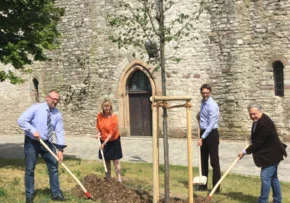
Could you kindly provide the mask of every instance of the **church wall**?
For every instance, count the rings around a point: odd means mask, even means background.
[[[238,139],[243,140],[248,138],[251,124],[246,107],[251,102],[258,102],[264,107],[265,111],[274,121],[281,136],[289,140],[289,119],[290,71],[289,66],[290,16],[287,11],[290,5],[289,1],[265,0],[250,1],[242,0],[214,0],[195,23],[191,35],[180,42],[177,56],[183,59],[178,63],[166,62],[167,95],[187,95],[192,96],[192,132],[196,135],[197,127],[195,116],[199,109],[201,96],[199,90],[200,86],[204,83],[210,83],[212,87],[212,95],[220,107],[219,131],[223,139]],[[22,111],[35,102],[35,90],[31,79],[36,78],[39,82],[39,97],[42,102],[47,91],[54,88],[59,89],[62,99],[58,106],[63,114],[67,134],[77,136],[94,135],[95,127],[95,119],[100,102],[105,98],[112,98],[117,114],[120,110],[118,103],[121,99],[118,90],[119,81],[125,68],[134,60],[147,61],[142,57],[143,51],[134,49],[120,49],[107,38],[112,31],[105,18],[108,13],[120,12],[115,1],[97,0],[57,0],[58,6],[65,8],[65,15],[59,25],[59,29],[62,33],[60,49],[47,52],[52,61],[33,64],[34,72],[30,75],[25,75],[26,83],[14,86],[6,82],[2,84],[1,93],[6,95],[0,107],[7,110],[1,112],[0,116],[8,119],[1,121],[2,134],[16,133],[20,132],[15,121]],[[171,137],[181,137],[185,136],[186,123],[185,108],[169,109],[169,132]],[[284,64],[284,77],[285,95],[281,97],[275,95],[272,63],[279,60]],[[198,2],[184,1],[170,12],[172,16],[180,12],[189,12]],[[157,89],[156,94],[161,94],[160,71],[154,74]],[[168,55],[173,54],[176,44],[170,43],[165,47]],[[147,65],[152,68],[151,73],[154,65]]]

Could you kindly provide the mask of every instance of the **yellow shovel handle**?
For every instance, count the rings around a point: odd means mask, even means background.
[[[61,164],[67,171],[75,180],[80,186],[82,189],[86,194],[88,193],[84,186],[82,184],[76,177],[67,167],[64,163],[61,162]],[[54,156],[57,161],[59,161],[59,159],[56,155],[43,141],[44,140],[39,139],[41,140],[39,140],[42,145]]]
[[[107,175],[107,169],[106,164],[104,158],[103,150],[101,148],[101,144],[100,137],[98,137],[98,140],[101,153],[103,163],[106,175]]]
[[[240,159],[238,156],[236,159],[232,164],[227,170],[224,174],[216,184],[209,195],[209,198],[211,198],[214,193],[223,180],[227,175],[229,172]],[[243,149],[245,149],[250,145],[248,145]]]

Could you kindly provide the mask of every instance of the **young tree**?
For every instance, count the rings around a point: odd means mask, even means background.
[[[24,65],[28,64],[32,64],[33,61],[42,61],[47,59],[44,53],[44,49],[55,49],[58,45],[56,40],[60,35],[57,29],[57,24],[64,13],[64,9],[58,8],[54,5],[54,0],[1,0],[0,9],[0,62],[4,64],[12,64],[15,69],[24,69]],[[1,82],[8,79],[14,84],[22,82],[23,80],[15,76],[12,71],[6,72],[4,70],[0,70],[0,80]]]
[[[198,8],[189,8],[186,13],[180,13],[171,20],[167,22],[165,17],[170,14],[171,9],[182,2],[182,0],[138,0],[132,1],[120,0],[119,5],[121,10],[120,14],[116,13],[107,17],[111,26],[115,30],[116,35],[110,36],[110,39],[117,44],[120,49],[122,47],[127,48],[131,46],[143,49],[145,48],[150,58],[159,56],[158,61],[159,64],[157,68],[161,67],[162,96],[166,96],[166,73],[165,71],[166,59],[176,62],[178,62],[182,59],[176,57],[174,54],[170,56],[166,55],[165,44],[174,40],[177,43],[183,38],[189,37],[192,29],[194,20],[198,19],[206,5],[203,0],[200,1]],[[165,201],[169,203],[169,171],[168,142],[167,109],[163,107],[163,143],[164,147],[165,181]],[[178,50],[178,46],[175,46],[175,53]],[[134,3],[134,6],[129,2]]]

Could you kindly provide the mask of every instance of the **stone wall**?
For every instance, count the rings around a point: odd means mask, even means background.
[[[246,109],[246,105],[251,102],[260,102],[264,107],[265,111],[274,121],[279,130],[280,134],[289,138],[289,113],[287,109],[289,108],[289,79],[290,75],[289,66],[289,39],[287,35],[289,34],[289,15],[287,11],[290,5],[288,1],[216,1],[216,3],[210,11],[212,32],[210,36],[209,45],[213,44],[220,48],[216,56],[219,60],[219,75],[214,76],[220,82],[216,84],[219,94],[217,98],[220,104],[222,115],[222,121],[220,130],[226,132],[224,136],[235,136],[244,135],[244,131],[248,132],[249,124],[245,125],[248,121]],[[274,91],[274,83],[272,62],[279,60],[284,64],[284,74],[285,96],[281,97],[275,96]]]
[[[192,132],[196,135],[197,125],[195,115],[199,109],[201,96],[198,88],[204,83],[210,83],[213,87],[213,98],[219,103],[221,115],[219,125],[222,138],[227,139],[248,139],[251,123],[246,108],[249,102],[257,102],[263,105],[266,113],[274,120],[280,134],[289,141],[289,99],[290,91],[289,49],[290,31],[288,10],[290,2],[283,0],[258,0],[254,1],[244,0],[215,0],[209,4],[198,20],[194,22],[194,28],[190,36],[181,41],[177,55],[183,59],[179,64],[168,61],[166,69],[167,81],[167,95],[192,95]],[[1,118],[7,118],[1,120],[2,134],[19,133],[16,123],[17,118],[23,110],[35,102],[35,90],[31,79],[36,78],[39,82],[39,97],[42,101],[47,91],[53,88],[59,89],[62,96],[62,100],[58,107],[62,111],[67,134],[78,136],[93,135],[95,130],[95,117],[100,103],[103,98],[111,98],[114,103],[114,109],[118,112],[120,78],[127,65],[136,60],[146,62],[142,58],[143,51],[132,49],[126,50],[118,48],[107,38],[112,31],[108,26],[106,19],[107,13],[122,12],[115,1],[97,0],[58,0],[56,5],[65,8],[65,15],[59,25],[59,29],[62,34],[60,49],[48,53],[51,60],[44,63],[37,63],[33,65],[34,72],[30,75],[23,76],[28,80],[24,84],[15,86],[11,85],[7,82],[1,84],[1,92],[4,98],[1,102]],[[178,108],[169,110],[169,132],[172,137],[185,136],[186,122],[185,109]],[[285,96],[281,97],[275,96],[272,62],[279,60],[284,64],[284,74]],[[169,19],[180,12],[190,12],[198,6],[198,1],[183,1],[175,7],[171,8]],[[156,94],[160,94],[161,85],[160,72],[151,76],[156,84]],[[166,48],[167,54],[171,56],[174,52],[175,43],[169,43]],[[148,71],[152,72],[152,65],[148,65]]]
[[[2,95],[0,103],[0,115],[1,119],[0,124],[1,130],[1,134],[12,135],[10,134],[21,133],[21,131],[18,127],[17,123],[17,119],[24,109],[32,103],[35,102],[35,96],[34,87],[32,81],[24,83],[25,84],[15,85],[11,84],[8,80],[0,83],[1,86],[0,90],[0,94]],[[0,68],[4,70],[13,70],[13,67],[9,65],[7,67],[0,63]],[[15,74],[24,78],[25,80],[31,76],[23,74],[17,71]]]

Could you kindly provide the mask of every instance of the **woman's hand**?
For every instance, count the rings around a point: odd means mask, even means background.
[[[94,137],[97,139],[99,139],[101,136],[100,132],[97,132],[96,136]]]
[[[104,141],[101,145],[101,149],[105,149],[104,148],[106,144]]]

